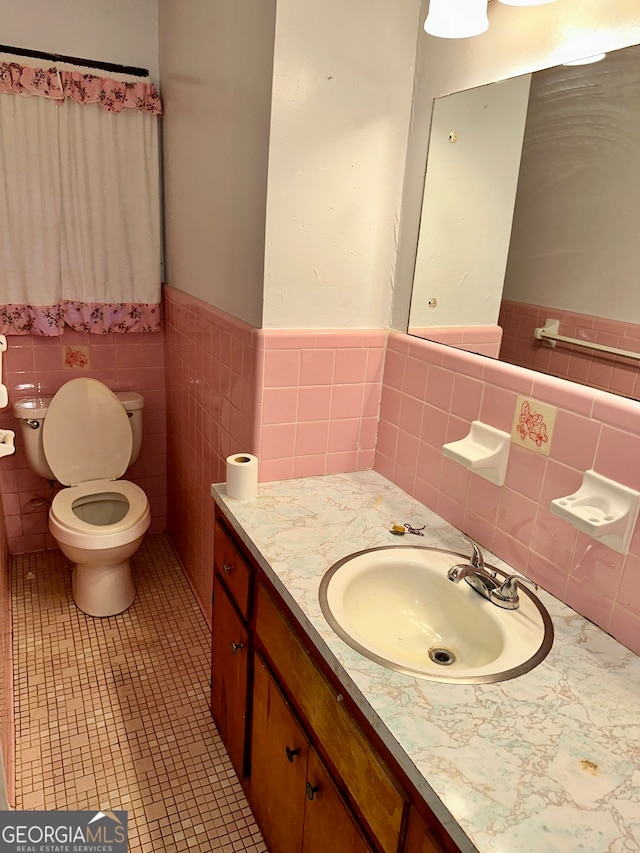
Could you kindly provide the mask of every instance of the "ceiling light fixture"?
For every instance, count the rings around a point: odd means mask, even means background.
[[[487,14],[487,0],[430,0],[429,12],[424,25],[425,31],[431,35],[444,38],[463,38],[478,35],[486,31],[489,25]]]
[[[488,29],[489,23],[487,15],[487,8],[489,0],[430,0],[429,11],[423,27],[427,33],[434,36],[453,39],[470,37],[482,34]],[[554,2],[554,0],[499,0],[502,4],[519,7],[536,6]]]

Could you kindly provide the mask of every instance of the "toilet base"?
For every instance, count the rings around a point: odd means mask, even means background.
[[[107,617],[116,615],[128,609],[135,599],[135,589],[131,575],[129,559],[138,549],[144,537],[144,533],[125,545],[99,550],[90,550],[57,540],[58,545],[63,554],[73,563],[72,588],[74,601],[78,608],[88,615],[96,617]]]
[[[135,599],[135,589],[131,576],[129,558],[117,564],[104,566],[76,564],[73,569],[72,580],[72,587],[74,602],[79,609],[88,615],[95,617],[109,617],[123,612],[129,608]]]

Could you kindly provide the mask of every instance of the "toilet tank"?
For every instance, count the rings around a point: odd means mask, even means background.
[[[42,425],[52,396],[38,396],[16,400],[13,406],[13,413],[20,423],[20,432],[25,452],[30,468],[41,477],[48,480],[57,480],[49,466],[44,451],[42,439]],[[118,391],[113,393],[119,399],[128,415],[133,440],[130,465],[136,462],[140,455],[142,443],[142,418],[145,398],[139,393],[134,391]]]
[[[12,408],[14,416],[19,420],[19,428],[24,450],[30,468],[39,476],[48,480],[56,480],[55,476],[48,465],[44,452],[42,440],[42,424],[52,397],[40,396],[16,400]]]
[[[143,409],[145,404],[143,396],[139,393],[134,391],[118,391],[114,394],[120,401],[127,412],[130,426],[132,431],[133,443],[131,457],[129,465],[133,465],[139,457],[142,445],[143,427]]]

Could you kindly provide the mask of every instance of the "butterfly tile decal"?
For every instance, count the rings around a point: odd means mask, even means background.
[[[549,456],[551,441],[557,413],[557,408],[531,399],[526,397],[520,396],[517,401],[511,436],[512,442]]]
[[[85,346],[75,346],[65,345],[63,352],[63,369],[84,369],[90,367],[89,347]]]

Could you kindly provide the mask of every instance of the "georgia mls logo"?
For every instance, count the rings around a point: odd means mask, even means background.
[[[0,853],[127,853],[127,811],[107,811],[89,812],[85,811],[63,812],[31,811],[21,812],[2,811],[0,815]]]

